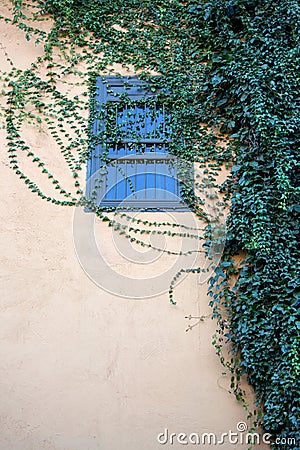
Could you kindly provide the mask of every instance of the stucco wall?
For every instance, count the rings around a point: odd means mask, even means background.
[[[160,445],[156,436],[167,428],[170,433],[215,433],[219,436],[229,430],[236,431],[236,424],[247,419],[241,405],[227,392],[230,377],[222,374],[223,370],[211,342],[216,323],[207,318],[191,331],[186,332],[188,315],[198,316],[210,314],[206,284],[199,285],[197,276],[188,276],[176,290],[177,306],[170,305],[166,293],[153,298],[143,299],[121,298],[103,290],[90,279],[82,268],[75,253],[72,230],[74,209],[59,207],[46,202],[29,192],[8,166],[4,130],[1,130],[1,203],[0,210],[1,232],[1,310],[0,341],[1,355],[0,450],[156,450],[160,448],[183,448],[179,443]],[[42,48],[24,40],[24,35],[14,27],[2,22],[0,26],[1,44],[16,66],[24,69],[42,52]],[[45,134],[33,127],[27,130],[26,137],[33,148],[44,153],[57,177],[67,186],[73,181],[65,174],[65,167],[60,155]],[[103,223],[97,223],[95,233],[99,245],[103,245],[108,263],[128,278],[136,268],[133,263],[123,261],[114,245],[112,231]],[[141,268],[141,276],[157,276],[157,268],[165,268],[170,263],[163,259],[155,265]],[[0,57],[0,70],[9,70],[6,57]],[[247,445],[226,445],[218,447],[246,449]],[[23,167],[30,172],[32,163],[24,158]],[[211,448],[207,443],[199,448]]]

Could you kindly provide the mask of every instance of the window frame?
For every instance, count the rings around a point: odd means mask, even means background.
[[[130,201],[116,199],[104,200],[106,186],[97,186],[94,200],[103,210],[108,209],[128,210],[163,211],[173,210],[174,211],[185,211],[189,210],[180,194],[180,186],[176,164],[177,157],[167,152],[162,153],[150,152],[146,152],[142,154],[133,154],[129,156],[119,156],[111,160],[120,161],[139,161],[144,161],[145,166],[147,161],[168,161],[173,162],[174,177],[176,189],[172,194],[175,198],[174,200],[166,199],[137,199]],[[119,96],[109,93],[107,87],[112,82],[114,87],[123,88],[126,93],[125,86],[137,88],[137,91],[128,95],[135,100],[143,99],[148,96],[154,97],[158,94],[154,92],[149,93],[147,89],[150,85],[145,81],[140,79],[136,76],[121,77],[111,76],[96,76],[96,82],[94,100],[96,106],[95,111],[100,111],[101,107],[108,101],[119,102],[120,100]],[[90,199],[95,188],[95,177],[101,167],[101,155],[105,150],[100,144],[96,144],[90,151],[91,153],[87,163],[87,173],[86,196]],[[138,142],[142,144],[164,145],[170,143],[172,140],[164,139],[149,139],[145,138]],[[94,118],[91,129],[93,136],[97,136],[97,130],[103,126],[100,119]],[[126,143],[126,138],[120,142]],[[191,175],[193,174],[193,170],[191,170]],[[128,141],[133,142],[130,138]],[[104,180],[104,174],[103,178],[102,185]]]

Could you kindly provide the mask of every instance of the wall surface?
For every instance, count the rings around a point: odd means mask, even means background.
[[[105,291],[91,280],[77,258],[73,240],[74,209],[61,207],[45,202],[30,192],[9,167],[5,146],[5,132],[1,129],[1,202],[0,209],[1,243],[0,388],[1,392],[0,413],[0,450],[156,450],[161,448],[179,449],[185,446],[178,443],[161,445],[156,437],[166,429],[171,433],[215,433],[219,437],[230,430],[236,432],[237,423],[246,420],[246,414],[228,390],[230,376],[225,374],[211,343],[216,324],[208,317],[187,333],[187,326],[195,322],[184,317],[210,315],[206,284],[200,284],[197,276],[188,276],[176,289],[177,306],[170,305],[166,291],[154,297],[135,299],[130,297],[130,286],[134,290],[134,277],[153,279],[152,287],[155,291],[157,277],[174,264],[174,258],[161,255],[152,263],[145,264],[144,250],[135,248],[135,255],[140,255],[135,262],[120,253],[121,245],[117,234],[104,223],[95,222],[95,239],[113,275],[111,292]],[[1,21],[0,30],[3,57],[0,58],[0,70],[8,70],[9,66],[3,52],[7,53],[18,68],[25,69],[42,52],[42,48],[24,40],[23,32]],[[26,130],[26,138],[33,148],[44,153],[57,177],[67,186],[71,183],[59,154],[45,134],[33,127]],[[120,274],[126,278],[126,298],[115,294]],[[227,443],[215,447],[246,449],[248,445]],[[30,172],[32,164],[24,157],[23,170]],[[207,449],[211,446],[207,443],[198,447]],[[77,226],[84,226],[78,218]],[[85,256],[90,251],[87,243]],[[253,448],[266,448],[262,445]]]

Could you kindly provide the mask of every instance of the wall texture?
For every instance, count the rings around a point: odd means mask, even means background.
[[[184,447],[179,443],[160,445],[156,436],[167,428],[170,433],[215,433],[219,436],[231,430],[235,433],[238,422],[246,421],[246,414],[228,390],[230,377],[222,374],[223,370],[211,342],[216,324],[208,317],[189,332],[185,331],[190,322],[184,317],[210,314],[206,284],[200,284],[196,276],[188,276],[176,289],[177,306],[170,306],[166,292],[155,297],[142,299],[124,298],[105,291],[95,284],[82,269],[75,252],[72,232],[74,209],[59,207],[43,201],[30,192],[9,168],[5,147],[5,133],[1,129],[1,203],[0,207],[1,245],[0,387],[1,391],[0,416],[0,450],[156,450],[162,447],[178,449]],[[116,235],[103,223],[95,223],[95,238],[103,253],[109,266],[130,279],[134,270],[141,279],[155,277],[173,263],[171,258],[162,257],[152,264],[140,265],[121,256],[116,245]],[[1,46],[0,70],[8,70],[9,66],[3,52],[6,51],[16,66],[24,70],[42,52],[42,48],[24,40],[23,34],[14,27],[1,21],[0,30]],[[56,176],[67,186],[71,184],[60,156],[44,131],[34,127],[26,129],[26,138],[33,148],[43,153],[50,163]],[[246,449],[247,444],[218,445],[216,447]],[[29,174],[31,163],[24,158],[23,167]],[[199,448],[211,448],[207,442]],[[250,403],[252,398],[250,390],[247,386]]]

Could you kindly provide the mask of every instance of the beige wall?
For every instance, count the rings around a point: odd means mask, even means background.
[[[188,322],[184,317],[190,314],[196,316],[210,314],[206,285],[199,285],[196,275],[187,277],[176,290],[177,306],[170,306],[166,292],[158,297],[141,300],[118,297],[101,289],[86,275],[76,256],[73,241],[73,209],[60,207],[47,203],[28,191],[25,186],[8,167],[4,131],[1,129],[1,204],[0,208],[1,244],[0,387],[1,391],[0,414],[0,450],[155,450],[161,448],[182,448],[190,446],[157,444],[157,435],[167,428],[172,432],[220,433],[236,430],[237,422],[246,421],[246,413],[228,392],[229,376],[222,375],[223,369],[210,342],[216,323],[207,318],[191,331],[185,332]],[[43,49],[27,42],[17,28],[1,23],[1,43],[17,67],[24,69]],[[57,150],[41,130],[31,127],[26,136],[33,148],[44,153],[57,177],[67,185],[72,181],[65,173],[65,167]],[[134,263],[124,262],[114,247],[112,231],[104,224],[96,223],[96,235],[99,245],[103,245],[108,263],[117,271],[130,278],[134,268]],[[157,276],[157,268],[169,265],[165,259],[161,259],[140,276]],[[29,173],[32,169],[31,162],[24,157],[23,168]],[[5,58],[0,56],[0,70],[9,69]],[[247,445],[226,445],[218,447],[246,449]],[[200,448],[211,448],[206,444]]]

